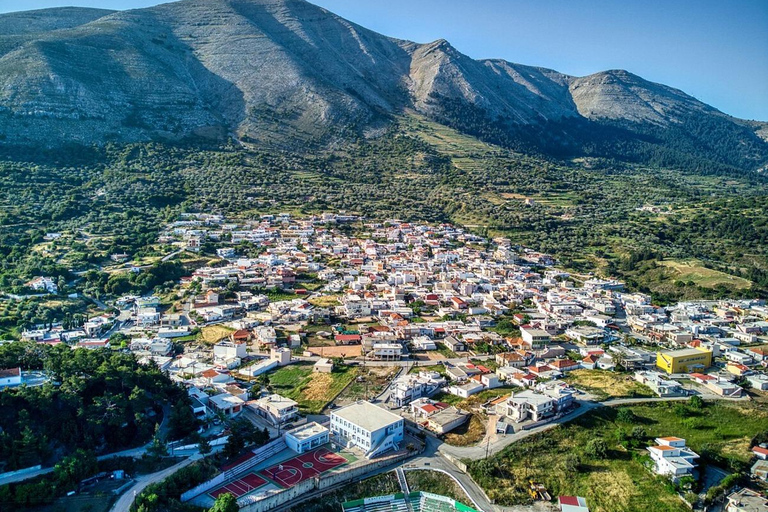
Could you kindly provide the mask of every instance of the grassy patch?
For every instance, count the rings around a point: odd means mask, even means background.
[[[584,369],[570,372],[564,380],[574,386],[588,392],[594,396],[599,400],[606,400],[612,398],[652,397],[656,396],[650,388],[634,380],[631,376],[626,374],[599,370],[590,370]]]
[[[543,483],[552,495],[580,495],[586,497],[594,512],[680,512],[688,510],[664,481],[650,473],[642,464],[646,447],[655,437],[676,436],[685,438],[691,448],[701,454],[703,460],[716,460],[732,469],[745,469],[750,454],[747,449],[750,439],[766,428],[768,413],[757,404],[710,403],[701,412],[685,404],[666,402],[628,407],[634,417],[630,422],[620,421],[618,409],[604,408],[591,412],[573,421],[515,443],[487,461],[470,461],[470,471],[473,477],[498,504],[505,505],[529,502],[527,490],[529,479]],[[591,440],[601,438],[608,447],[606,458],[599,458],[589,453],[587,446]],[[629,434],[637,427],[642,428],[632,439]]]
[[[461,425],[449,433],[444,436],[444,441],[448,444],[455,446],[469,446],[474,445],[481,441],[485,436],[486,432],[487,418],[483,413],[472,413],[468,421],[466,421]]]
[[[268,289],[263,293],[269,298],[270,302],[274,302],[287,301],[295,299],[301,297],[292,292],[276,288],[274,289]]]
[[[231,328],[219,325],[215,325],[211,326],[207,326],[202,328],[198,339],[205,344],[212,345],[225,338],[235,330]]]
[[[713,288],[719,285],[724,285],[730,288],[739,289],[747,289],[751,287],[751,281],[722,272],[704,267],[699,261],[693,260],[680,261],[672,260],[658,261],[658,265],[665,268],[665,276],[670,282],[681,281],[687,283],[692,282],[694,285],[709,288]]]
[[[365,399],[378,395],[386,386],[391,380],[393,376],[398,370],[398,368],[380,367],[369,367],[364,372],[360,370],[359,374],[364,379],[356,379],[347,387],[343,391],[339,396],[339,399],[354,401],[354,400]]]
[[[269,374],[269,380],[274,392],[292,399],[298,403],[302,412],[310,414],[317,414],[356,377],[359,369],[346,366],[342,366],[331,373],[313,373],[311,364],[299,364],[283,367],[273,373]]]
[[[409,489],[413,492],[418,491],[430,492],[451,498],[468,506],[472,506],[472,503],[459,485],[449,476],[441,472],[428,470],[413,470],[411,471],[406,471],[405,474]]]
[[[320,307],[326,307],[324,308],[333,307],[339,305],[340,303],[338,299],[340,295],[320,295],[322,296],[313,297],[307,300],[309,303],[315,306]]]
[[[459,358],[458,357],[458,355],[453,351],[443,344],[441,343],[436,343],[437,350],[440,354],[449,359]]]

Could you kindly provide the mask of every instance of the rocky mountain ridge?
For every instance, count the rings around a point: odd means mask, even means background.
[[[294,148],[383,132],[394,116],[411,109],[494,142],[538,144],[530,134],[575,154],[597,145],[609,153],[628,144],[635,148],[622,154],[637,158],[637,144],[669,144],[668,133],[691,139],[675,145],[683,155],[700,145],[716,161],[748,170],[760,168],[768,162],[765,124],[734,119],[678,90],[648,81],[620,69],[579,77],[496,59],[474,61],[443,40],[422,44],[382,36],[303,0],[183,0],[150,8],[117,12],[93,9],[64,8],[0,15],[0,141],[17,145],[74,143],[89,144],[197,137],[220,140],[229,137],[267,146]]]

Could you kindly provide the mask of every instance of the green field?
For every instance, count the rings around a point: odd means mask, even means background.
[[[635,380],[629,374],[599,370],[591,370],[583,369],[569,372],[564,380],[577,388],[588,392],[599,401],[615,398],[631,398],[652,397],[656,396],[651,389]]]
[[[345,366],[336,369],[331,373],[313,373],[313,367],[311,363],[285,366],[269,374],[269,383],[275,393],[292,399],[298,402],[300,410],[307,414],[317,414],[325,408],[327,404],[351,383],[358,374],[357,368]]]
[[[433,493],[448,497],[460,502],[468,506],[472,506],[472,503],[459,485],[449,476],[441,472],[428,470],[414,470],[405,472],[406,479],[411,492],[421,491]]]
[[[712,288],[722,285],[738,289],[746,289],[751,287],[752,283],[745,279],[737,277],[715,270],[704,267],[701,262],[694,260],[679,261],[671,260],[659,261],[659,265],[667,269],[664,273],[666,278],[672,282],[680,281],[708,288]]]
[[[552,495],[580,495],[586,497],[593,512],[680,512],[688,510],[665,481],[651,474],[643,465],[643,460],[647,458],[645,448],[655,437],[674,436],[685,438],[692,449],[702,455],[703,461],[716,460],[727,470],[745,469],[750,458],[749,445],[752,438],[768,428],[768,412],[760,404],[715,402],[706,404],[703,411],[682,403],[663,402],[654,404],[633,406],[627,409],[635,416],[626,422],[626,413],[619,413],[620,409],[604,408],[591,412],[573,421],[515,443],[487,461],[469,461],[472,476],[498,504],[509,505],[528,502],[527,486],[530,479],[544,484]],[[587,447],[591,440],[601,438],[607,447],[605,459],[590,453]]]

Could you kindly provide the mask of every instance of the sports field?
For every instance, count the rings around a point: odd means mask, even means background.
[[[288,488],[308,479],[312,478],[320,474],[350,462],[347,458],[331,451],[326,448],[321,448],[312,452],[306,453],[285,461],[281,463],[260,471],[260,475],[270,479],[285,488]]]
[[[236,480],[214,490],[209,493],[211,497],[216,498],[222,494],[229,493],[238,498],[262,486],[267,483],[267,481],[254,473],[250,473]]]

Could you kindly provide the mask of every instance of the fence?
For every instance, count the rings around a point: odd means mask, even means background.
[[[204,493],[225,482],[233,479],[240,474],[287,448],[283,439],[279,438],[253,451],[254,456],[234,467],[218,475],[212,479],[182,494],[181,501],[186,502],[199,495]]]

